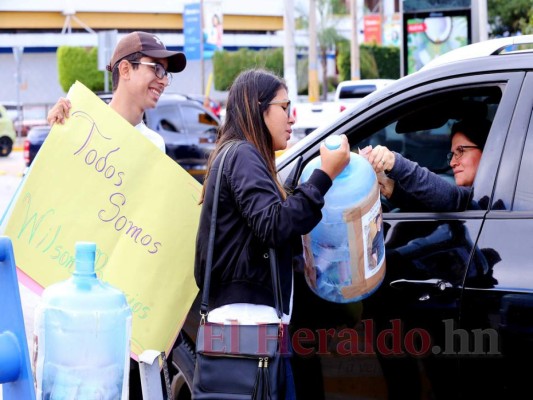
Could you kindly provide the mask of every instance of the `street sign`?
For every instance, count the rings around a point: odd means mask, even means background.
[[[185,4],[183,13],[184,25],[184,50],[187,60],[192,61],[201,59],[202,49],[202,31],[201,8],[200,2]]]

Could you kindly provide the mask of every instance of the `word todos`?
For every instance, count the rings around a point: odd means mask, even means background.
[[[114,186],[119,187],[123,185],[126,173],[118,168],[114,163],[111,157],[118,154],[120,147],[116,147],[108,151],[98,148],[98,138],[108,141],[113,139],[106,136],[101,132],[93,119],[86,113],[82,111],[75,111],[72,116],[87,119],[90,123],[90,129],[82,145],[72,155],[82,157],[84,164],[91,167],[105,179],[110,180]],[[98,217],[102,222],[110,224],[117,232],[121,232],[132,239],[135,243],[145,247],[150,254],[156,254],[163,243],[154,239],[152,234],[146,233],[144,228],[130,219],[124,213],[122,207],[126,205],[126,195],[121,192],[114,192],[109,197],[110,209],[100,209],[98,213]]]

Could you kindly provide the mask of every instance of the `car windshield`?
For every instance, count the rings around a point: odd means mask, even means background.
[[[362,98],[376,90],[376,85],[354,85],[352,86],[346,86],[342,88],[338,98],[342,99],[347,99]]]

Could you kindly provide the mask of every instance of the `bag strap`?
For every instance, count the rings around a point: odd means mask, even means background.
[[[206,264],[204,274],[204,280],[201,305],[200,307],[201,323],[205,323],[207,318],[209,307],[208,308],[210,284],[214,247],[215,233],[219,199],[221,181],[224,162],[229,151],[236,143],[234,142],[229,144],[227,149],[220,155],[221,159],[217,173],[214,192],[209,234],[207,251]],[[270,264],[272,280],[272,284],[274,295],[274,302],[278,318],[282,320],[282,304],[281,289],[277,264],[276,253],[274,248],[270,248],[268,256],[270,260]]]
[[[271,271],[272,281],[272,286],[274,294],[274,299],[275,307],[277,315],[281,322],[283,314],[282,309],[282,301],[280,280],[279,275],[279,271],[277,267],[277,262],[276,253],[274,248],[269,248],[269,255]]]

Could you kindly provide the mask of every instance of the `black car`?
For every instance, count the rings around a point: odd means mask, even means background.
[[[23,152],[24,150],[24,158],[26,166],[30,166],[38,152],[48,135],[51,129],[51,127],[47,125],[37,126],[33,127],[29,130],[27,135],[24,141]]]
[[[208,156],[214,148],[218,128],[221,121],[210,111],[196,101],[179,94],[162,94],[155,108],[146,110],[144,115],[144,119],[147,126],[161,135],[165,142],[166,154],[177,162],[191,174],[201,180],[204,174]]]
[[[206,109],[196,101],[179,94],[168,94],[164,93],[160,98],[155,108],[147,110],[144,115],[144,120],[147,126],[161,135],[165,142],[166,154],[178,163],[192,175],[200,181],[203,177],[208,157],[213,148],[220,121],[211,111]],[[26,166],[30,165],[48,133],[44,127],[37,127],[34,135],[28,135],[24,145],[27,150],[25,154]],[[108,104],[111,100],[113,94],[101,93],[97,95]]]
[[[303,274],[296,272],[292,326],[294,354],[293,363],[299,399],[393,399],[528,398],[531,394],[530,380],[533,375],[533,257],[529,236],[533,231],[533,181],[530,175],[533,168],[533,70],[533,35],[484,42],[457,51],[421,71],[401,79],[361,100],[354,108],[341,114],[336,120],[302,139],[276,160],[281,179],[288,188],[296,186],[305,165],[319,154],[320,145],[328,135],[346,134],[353,152],[368,144],[385,145],[448,179],[452,176],[446,161],[451,124],[462,118],[476,116],[489,119],[492,124],[474,184],[473,201],[486,205],[480,209],[457,212],[408,211],[382,200],[386,258],[386,272],[384,280],[375,293],[357,303],[339,304],[320,299],[307,286]],[[194,343],[199,317],[196,302],[179,336],[173,353],[174,397],[188,399],[194,362]],[[525,48],[508,48],[514,42],[530,44]]]

